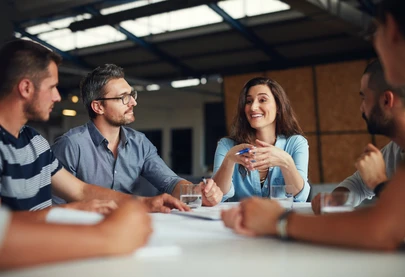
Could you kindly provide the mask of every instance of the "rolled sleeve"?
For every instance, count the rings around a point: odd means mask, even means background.
[[[11,216],[10,212],[6,209],[4,208],[0,208],[0,249],[1,247],[6,233],[8,229],[9,224],[11,220]]]
[[[309,146],[307,140],[301,136],[297,136],[297,137],[293,153],[291,155],[294,161],[294,163],[298,171],[304,182],[304,185],[302,189],[298,194],[294,196],[294,202],[306,202],[310,192],[310,186],[308,180],[308,174],[309,152]]]
[[[147,155],[146,155],[141,174],[146,179],[161,192],[172,194],[176,184],[184,179],[175,174],[165,163],[158,154],[155,146],[145,137],[144,150]]]
[[[364,183],[358,171],[356,171],[353,175],[347,178],[337,186],[347,188],[350,192],[353,198],[354,205],[357,206],[365,199],[367,198],[371,198],[374,196],[374,192],[367,187]]]
[[[228,144],[230,143],[226,143],[226,139],[221,139],[218,143],[215,154],[214,159],[213,172],[213,176],[218,171],[226,155],[230,149],[231,148]],[[233,183],[233,176],[231,186],[229,191],[223,195],[222,202],[226,201],[227,199],[232,198],[235,194],[235,189]]]

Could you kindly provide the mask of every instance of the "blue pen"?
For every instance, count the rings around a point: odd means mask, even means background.
[[[249,152],[250,148],[246,148],[236,153],[235,155],[239,155]]]

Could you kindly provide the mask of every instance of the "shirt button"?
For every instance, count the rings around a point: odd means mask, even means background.
[[[117,172],[118,171],[114,171],[115,175]]]

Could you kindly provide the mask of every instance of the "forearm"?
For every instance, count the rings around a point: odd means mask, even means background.
[[[115,201],[118,205],[124,201],[128,201],[127,200],[132,198],[132,196],[128,194],[126,194],[102,187],[95,185],[89,184],[85,184],[83,188],[83,190],[82,199],[78,199],[75,201],[87,201],[95,199],[106,200],[111,200]]]
[[[93,256],[107,255],[112,252],[107,239],[103,237],[103,233],[95,226],[81,226],[57,225],[40,223],[28,222],[18,214],[14,214],[4,240],[4,244],[0,250],[0,268],[9,268],[22,267],[59,261],[86,258]]]
[[[385,222],[377,222],[373,208],[358,210],[350,213],[332,214],[321,216],[312,216],[296,214],[291,214],[288,220],[287,230],[289,237],[300,240],[323,244],[360,248],[368,249],[389,250],[393,250],[399,246],[399,242],[393,239],[388,234]]]
[[[305,182],[302,177],[299,173],[295,165],[293,158],[289,155],[287,154],[283,161],[280,165],[281,172],[282,172],[284,179],[286,185],[292,185],[293,189],[291,193],[295,196],[296,195],[302,190],[304,186],[304,182]]]
[[[181,184],[188,184],[192,183],[186,180],[182,180],[178,182],[173,190],[171,195],[176,198],[179,199],[180,199],[180,190]]]
[[[216,183],[223,193],[224,194],[228,193],[231,187],[232,181],[232,176],[234,172],[235,164],[227,159],[228,158],[225,158],[222,163],[220,167],[213,177],[212,178]]]
[[[45,209],[37,211],[24,211],[16,212],[13,214],[17,215],[20,220],[22,220],[32,222],[44,222],[46,221],[46,217],[49,212],[51,208],[51,207]]]

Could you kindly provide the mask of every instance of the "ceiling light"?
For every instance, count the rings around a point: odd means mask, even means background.
[[[205,78],[201,78],[200,82],[202,83],[200,84],[206,84],[207,83],[207,79]]]
[[[74,103],[77,103],[79,100],[78,96],[74,95],[71,97],[71,101]]]
[[[160,86],[157,84],[149,84],[151,85],[147,85],[146,88],[147,91],[155,91],[160,89]]]
[[[65,116],[76,116],[77,112],[75,110],[65,109],[62,111],[62,114]]]
[[[185,87],[196,86],[200,84],[200,80],[198,79],[186,79],[184,80],[172,81],[171,84],[172,87],[175,88],[180,88]]]

